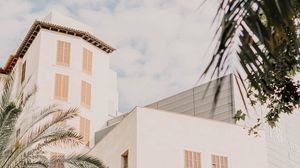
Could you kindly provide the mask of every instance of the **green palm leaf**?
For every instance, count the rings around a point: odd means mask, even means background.
[[[216,34],[220,34],[218,41],[215,51],[210,62],[202,75],[221,76],[228,72],[224,69],[231,69],[242,81],[247,80],[248,86],[241,92],[246,92],[251,102],[258,102],[268,107],[268,111],[265,118],[270,126],[275,126],[279,118],[281,113],[291,114],[294,109],[299,107],[300,99],[300,83],[294,81],[294,77],[300,70],[300,0],[286,0],[282,1],[274,0],[235,0],[233,1],[221,1],[217,15],[222,18],[221,22]],[[234,60],[230,63],[225,63],[225,60]],[[216,92],[216,98],[219,93]]]
[[[73,167],[87,167],[104,168],[103,163],[96,158],[83,154],[66,155],[66,156],[54,159],[49,158],[51,152],[53,152],[53,149],[66,148],[70,149],[83,146],[82,137],[75,129],[64,124],[65,122],[78,116],[78,108],[71,108],[64,110],[58,105],[50,105],[44,108],[32,108],[31,100],[36,92],[36,87],[27,95],[23,95],[24,86],[17,90],[13,90],[14,82],[13,77],[9,76],[6,81],[0,96],[0,168],[15,168],[32,167],[36,168],[43,167],[48,168],[51,164],[60,162]],[[22,132],[16,137],[17,128],[22,128]],[[28,116],[32,114],[30,123],[28,120]],[[58,115],[53,115],[55,113]]]

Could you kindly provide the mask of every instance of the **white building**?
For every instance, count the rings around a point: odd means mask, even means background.
[[[102,128],[103,124],[109,119],[116,116],[118,105],[118,98],[116,73],[110,69],[110,53],[115,50],[110,46],[93,35],[93,30],[88,26],[54,12],[52,12],[42,21],[35,21],[15,54],[11,56],[4,67],[1,71],[7,74],[14,72],[16,83],[16,87],[20,87],[23,82],[29,81],[25,89],[25,94],[37,86],[38,91],[34,98],[35,105],[42,107],[54,103],[58,103],[63,104],[69,107],[79,107],[80,113],[80,117],[72,121],[70,124],[79,130],[88,146],[92,147],[94,144],[94,136],[95,132]]]
[[[220,98],[214,111],[211,109],[214,96],[213,85],[204,84],[151,104],[144,108],[136,108],[131,112],[117,117],[118,103],[118,96],[115,72],[109,68],[110,53],[115,49],[93,35],[93,28],[66,17],[52,12],[42,21],[35,21],[15,55],[11,56],[4,67],[0,70],[0,74],[15,74],[15,87],[19,88],[23,82],[30,81],[25,89],[25,94],[29,92],[33,87],[37,85],[38,91],[34,98],[34,104],[41,107],[54,103],[62,104],[68,107],[79,107],[80,117],[75,119],[68,123],[78,129],[83,136],[87,147],[93,147],[91,153],[101,159],[111,168],[170,168],[268,168],[298,168],[300,164],[300,127],[295,126],[300,120],[300,115],[296,113],[293,118],[283,116],[278,128],[274,130],[266,129],[260,132],[259,137],[248,136],[246,129],[239,125],[235,125],[232,118],[236,110],[242,107],[240,98],[231,76],[222,78],[224,82],[220,91]]]
[[[147,108],[136,108],[118,124],[105,136],[97,144],[90,153],[102,159],[109,168],[203,168],[267,168],[267,153],[265,137],[263,132],[260,132],[260,137],[248,136],[247,131],[240,126],[230,124],[223,122],[206,119],[170,112]]]
[[[215,93],[215,85],[217,81],[212,81],[210,84],[206,83],[171,96],[148,105],[146,109],[142,108],[138,108],[127,114],[112,119],[107,122],[107,128],[97,132],[95,137],[97,144],[91,153],[100,158],[110,167],[115,168],[122,167],[123,154],[128,151],[128,163],[129,167],[158,167],[172,167],[199,168],[196,166],[184,166],[186,158],[183,151],[187,150],[201,153],[201,168],[220,168],[213,164],[213,155],[216,154],[227,157],[228,161],[223,167],[238,168],[242,167],[269,168],[298,168],[300,165],[300,127],[297,126],[300,120],[300,112],[296,110],[292,116],[282,115],[277,127],[272,129],[267,125],[259,128],[260,132],[260,137],[248,136],[248,128],[256,121],[257,117],[261,117],[265,114],[266,109],[262,107],[257,107],[255,112],[252,108],[248,108],[252,118],[247,118],[246,122],[240,122],[236,125],[232,119],[236,110],[244,108],[237,86],[233,81],[233,75],[222,77],[222,86],[220,90],[219,98],[214,111],[212,110]],[[252,164],[247,162],[251,160]],[[153,161],[156,165],[151,164]]]

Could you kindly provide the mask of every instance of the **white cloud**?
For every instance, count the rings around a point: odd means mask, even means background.
[[[26,23],[28,20],[30,13],[29,15],[31,8],[31,4],[21,1],[22,2],[14,1],[0,1],[0,19],[1,23],[0,30],[1,34],[0,35],[0,42],[1,46],[0,53],[0,61],[2,65],[5,62],[8,55],[14,53],[14,52],[21,40],[20,36],[22,35],[21,30],[23,30],[24,31]]]
[[[0,10],[1,15],[5,14],[9,15],[8,19],[4,19],[0,17],[1,21],[6,20],[6,30],[13,34],[7,35],[4,33],[0,33],[0,39],[8,41],[7,44],[0,43],[1,51],[1,56],[8,53],[7,47],[14,50],[17,46],[15,42],[28,27],[23,26],[34,20],[33,18],[52,9],[68,14],[80,21],[90,25],[95,28],[96,33],[102,39],[118,49],[111,58],[112,68],[119,72],[118,82],[120,97],[120,111],[129,111],[132,107],[137,105],[141,106],[182,90],[194,86],[207,59],[203,57],[214,32],[210,27],[215,5],[211,1],[199,11],[195,10],[201,5],[201,0],[113,0],[102,0],[98,1],[94,0],[84,1],[74,0],[76,1],[63,1],[59,4],[51,3],[47,4],[45,8],[37,13],[30,13],[33,4],[26,3],[13,12],[10,11],[4,12]],[[26,24],[22,22],[18,22],[18,15],[23,15]]]

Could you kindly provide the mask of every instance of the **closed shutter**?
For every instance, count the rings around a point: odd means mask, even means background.
[[[57,41],[57,53],[56,64],[59,65],[69,67],[70,63],[70,52],[71,44],[68,42],[61,41]]]
[[[70,64],[70,49],[71,45],[70,47],[71,44],[67,42],[65,42],[64,51],[64,55],[63,59],[64,57],[64,62],[65,66],[69,66]]]
[[[193,152],[193,156],[194,168],[201,168],[201,154],[197,152]]]
[[[218,164],[217,166],[217,156],[213,155],[212,156],[212,162],[211,160],[212,164],[212,168],[217,168]]]
[[[82,66],[83,72],[88,74],[92,74],[92,55],[93,55],[91,51],[85,48],[83,48],[83,57]]]
[[[228,168],[228,158],[223,156],[221,158],[221,168]]]
[[[184,155],[185,155],[184,158],[185,159],[184,164],[184,168],[201,168],[201,153],[199,152],[197,152],[185,150]]]
[[[228,157],[224,156],[214,155],[212,155],[212,168],[228,168]]]
[[[55,74],[55,93],[54,98],[58,100],[60,100],[67,101],[68,99],[68,94],[69,77],[66,75],[59,74]]]
[[[91,104],[91,85],[88,83],[84,81],[81,81],[81,105],[87,108],[90,108]]]
[[[57,41],[57,57],[56,61],[57,65],[59,65],[63,63],[63,41]]]
[[[90,130],[90,121],[87,119],[83,117],[80,117],[80,133],[83,137],[83,143],[87,146],[89,146],[89,142]]]
[[[188,166],[188,151],[183,151],[185,152],[184,155],[184,168],[188,168],[189,164]]]

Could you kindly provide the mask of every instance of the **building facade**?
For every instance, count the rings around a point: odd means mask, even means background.
[[[174,95],[145,106],[150,108],[164,110],[196,117],[211,119],[234,124],[233,117],[237,109],[240,110],[246,111],[239,89],[235,80],[235,76],[233,74],[222,77],[220,81],[214,80],[209,83],[205,83],[193,88]],[[269,168],[296,168],[300,167],[300,127],[297,126],[300,121],[300,110],[295,110],[293,114],[289,115],[283,114],[280,116],[280,120],[275,128],[270,128],[270,126],[266,124],[261,127],[265,132],[267,145],[268,161]],[[248,128],[251,127],[257,120],[257,118],[262,118],[268,109],[258,104],[255,108],[248,107],[248,111],[250,115],[245,122],[240,122],[235,124]],[[217,85],[216,84],[221,81],[221,84],[218,100],[214,110],[213,107],[214,98]],[[246,103],[250,104],[247,99],[245,99]]]
[[[15,55],[11,56],[4,67],[1,69],[2,73],[9,74],[13,74],[15,78],[15,88],[21,87],[23,84],[28,82],[24,90],[24,94],[28,93],[36,86],[38,91],[34,97],[34,102],[35,106],[42,107],[53,103],[60,104],[66,107],[78,107],[81,116],[67,123],[78,129],[83,136],[87,146],[92,147],[94,144],[94,133],[103,127],[106,121],[116,116],[118,107],[118,97],[116,73],[110,69],[110,54],[114,49],[93,35],[93,30],[88,26],[54,12],[52,12],[42,21],[35,21],[31,27],[24,40],[18,49]]]
[[[234,146],[248,140],[242,140],[244,135],[240,134],[232,135],[232,129],[238,129],[245,134],[247,134],[248,130],[259,117],[263,117],[267,110],[262,106],[248,109],[250,115],[245,121],[236,123],[232,120],[236,110],[240,109],[245,111],[241,95],[238,87],[234,80],[234,75],[223,76],[220,80],[214,80],[209,83],[205,83],[193,88],[163,99],[146,106],[146,109],[138,108],[131,112],[107,121],[106,128],[96,133],[95,140],[98,143],[92,153],[101,158],[113,167],[122,167],[122,154],[128,150],[129,166],[146,167],[149,165],[155,166],[150,163],[143,165],[147,159],[143,160],[144,155],[148,156],[148,159],[157,164],[155,167],[172,167],[199,168],[197,167],[185,165],[184,159],[183,149],[191,149],[186,151],[205,153],[201,163],[201,168],[217,168],[213,164],[212,152],[221,153],[217,148],[207,149],[205,147],[223,145],[228,151],[227,156],[230,155],[231,159],[226,166],[235,167],[232,163],[234,156],[228,153],[240,152],[239,157],[247,156],[249,160],[254,159],[253,162],[258,164],[262,156],[255,158],[262,152],[266,154],[265,160],[268,163],[254,165],[250,164],[244,165],[240,165],[237,167],[245,167],[248,165],[259,168],[296,168],[300,167],[300,127],[297,126],[300,120],[300,116],[299,111],[295,111],[293,115],[281,115],[280,120],[276,128],[271,128],[266,124],[258,129],[264,133],[259,133],[260,137],[255,140],[260,141],[261,145],[247,144],[243,144],[252,148],[262,148],[263,151],[253,151],[252,155],[242,155],[243,151],[243,146],[238,149]],[[215,93],[217,86],[217,82],[221,82],[219,96],[214,109]],[[168,118],[164,118],[165,113],[174,113],[177,122],[172,122],[172,117]],[[130,118],[131,113],[137,113],[136,116],[148,116],[141,120],[142,117],[135,117],[134,121]],[[218,124],[223,125],[224,130],[214,130]],[[237,140],[227,141],[227,135],[232,136]],[[184,118],[187,117],[200,119],[191,120],[187,122]],[[170,150],[156,151],[167,146]],[[169,162],[173,162],[178,164],[171,166]],[[117,144],[112,148],[110,142]],[[136,122],[132,129],[129,125]],[[110,157],[115,159],[112,165]],[[207,131],[212,133],[208,135],[204,134]],[[135,148],[127,144],[131,142]],[[145,126],[149,121],[152,125]],[[133,162],[131,157],[138,160]],[[246,135],[250,139],[254,137]],[[193,125],[195,121],[198,125]],[[123,140],[126,144],[121,144]],[[104,148],[104,152],[99,150]],[[196,139],[195,142],[190,139]],[[163,158],[166,161],[159,160]],[[119,140],[113,141],[114,138]],[[149,153],[147,155],[142,152]],[[159,154],[164,153],[164,156]]]
[[[102,159],[109,168],[180,168],[260,168],[267,168],[267,151],[264,133],[261,131],[261,136],[256,138],[248,135],[246,130],[239,126],[222,122],[206,119],[170,112],[148,108],[143,108],[137,107],[129,114],[105,136],[100,140],[90,153]]]

